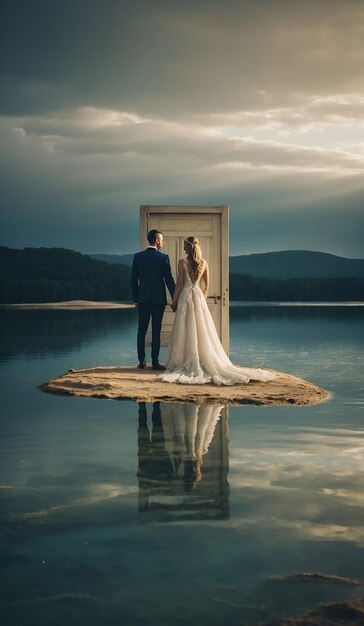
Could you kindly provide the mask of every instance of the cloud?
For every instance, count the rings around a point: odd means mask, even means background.
[[[361,2],[274,2],[236,2],[169,1],[100,2],[79,0],[51,3],[41,0],[34,6],[19,0],[3,4],[2,58],[2,164],[3,242],[8,245],[56,245],[60,243],[84,251],[126,252],[124,246],[138,247],[138,205],[146,203],[231,204],[231,252],[295,248],[315,248],[360,257],[363,220],[359,212],[363,190],[364,138],[364,97]]]
[[[258,214],[264,218],[271,242],[276,226],[281,232],[283,215],[288,229],[294,230],[300,218],[307,219],[307,211],[312,204],[331,202],[331,212],[340,198],[356,197],[363,189],[362,177],[364,157],[359,151],[330,145],[307,146],[288,142],[287,135],[270,139],[254,137],[254,129],[249,127],[249,136],[232,136],[220,126],[178,121],[152,116],[141,116],[135,112],[85,107],[72,110],[64,110],[45,115],[2,117],[1,124],[3,143],[3,197],[7,199],[10,222],[2,223],[6,231],[10,229],[16,212],[23,213],[23,225],[30,226],[29,210],[35,227],[60,226],[68,240],[72,229],[80,228],[87,239],[97,241],[104,231],[104,243],[100,242],[97,247],[109,245],[112,220],[118,229],[129,224],[136,234],[134,246],[137,247],[137,207],[144,203],[230,203],[234,220],[244,217],[244,237],[250,237]],[[119,239],[117,252],[124,250]],[[287,211],[292,225],[287,222]],[[265,230],[260,226],[260,237]],[[283,246],[277,243],[275,249]]]
[[[250,119],[247,136],[243,134],[247,130],[242,122],[241,127],[235,127],[235,135],[222,125],[200,125],[195,122],[184,123],[162,118],[143,117],[134,112],[92,108],[88,107],[49,115],[5,118],[15,133],[22,137],[37,141],[47,152],[59,154],[116,156],[125,154],[142,157],[153,156],[157,168],[158,159],[173,158],[173,163],[183,162],[192,169],[198,163],[203,167],[226,170],[247,169],[278,171],[309,171],[361,174],[364,169],[364,152],[327,145],[306,146],[287,142],[289,123],[285,126],[286,130],[283,137],[277,134],[275,140],[254,137],[254,130],[260,130],[259,121],[255,128]],[[282,119],[280,128],[285,127]],[[362,129],[364,135],[364,123]]]
[[[20,0],[4,3],[2,45],[5,60],[3,112],[7,114],[43,112],[60,108],[74,108],[91,102],[98,107],[136,110],[140,114],[184,117],[190,113],[274,107],[300,102],[301,98],[313,94],[361,93],[363,85],[362,69],[363,65],[362,28],[364,7],[359,0],[306,2],[279,0],[273,4],[267,0],[238,2],[231,0],[223,5],[217,0],[208,3],[198,0],[184,2],[155,0],[117,2],[110,0],[102,4],[94,0],[88,2],[67,0],[56,4],[41,0],[34,6]]]
[[[363,437],[355,431],[337,429],[314,428],[307,429],[296,427],[291,431],[290,446],[279,430],[270,434],[268,440],[264,429],[255,429],[251,432],[245,431],[243,446],[237,440],[231,445],[229,463],[229,484],[234,496],[235,526],[254,525],[258,528],[271,527],[286,533],[293,533],[296,539],[311,539],[320,538],[327,540],[353,541],[363,546],[364,534],[360,519],[364,498],[360,488],[363,480],[364,467],[362,452]]]

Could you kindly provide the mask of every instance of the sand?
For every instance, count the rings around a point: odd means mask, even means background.
[[[188,385],[164,382],[157,378],[158,373],[149,367],[141,371],[136,367],[114,366],[102,366],[93,368],[76,370],[72,369],[60,376],[49,380],[40,385],[39,389],[44,392],[81,397],[152,402],[157,401],[185,401],[200,404],[217,402],[228,405],[248,404],[253,405],[311,405],[328,399],[331,395],[327,391],[305,380],[285,373],[272,370],[277,376],[274,380],[266,382],[251,381],[247,384],[238,384],[231,386],[220,386],[212,384],[196,385]]]
[[[69,309],[100,308],[107,309],[115,309],[134,308],[134,304],[117,303],[113,302],[80,300],[69,300],[71,301],[53,302],[35,303],[3,304],[0,307],[13,308],[28,308],[37,309],[41,308]]]

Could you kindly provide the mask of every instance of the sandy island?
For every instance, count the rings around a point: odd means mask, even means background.
[[[1,304],[0,307],[13,308],[30,308],[34,309],[43,308],[72,309],[97,308],[117,309],[134,308],[134,304],[129,304],[112,302],[102,301],[74,300],[58,302],[31,303],[9,304]]]
[[[42,383],[38,388],[42,391],[50,393],[91,398],[143,401],[147,402],[162,401],[194,402],[198,404],[211,403],[220,403],[228,405],[246,404],[255,405],[311,405],[328,399],[331,395],[327,391],[309,382],[294,376],[272,370],[277,376],[274,380],[266,382],[251,381],[247,384],[238,384],[230,386],[218,386],[213,384],[195,385],[188,385],[164,382],[157,378],[158,373],[148,367],[141,371],[137,367],[115,366],[100,366],[95,368],[77,370],[71,369],[65,374]]]

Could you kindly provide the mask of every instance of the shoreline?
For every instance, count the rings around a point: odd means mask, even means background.
[[[102,309],[119,309],[134,308],[134,303],[124,303],[109,301],[68,300],[68,301],[29,303],[20,303],[0,304],[0,308],[38,309],[78,309],[95,308]],[[255,306],[268,307],[273,306],[280,307],[303,307],[307,306],[328,307],[364,307],[364,301],[243,301],[231,300],[228,307],[251,307]]]

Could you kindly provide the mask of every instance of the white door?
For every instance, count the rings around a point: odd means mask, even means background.
[[[214,320],[217,331],[226,352],[229,352],[229,307],[228,274],[228,206],[140,205],[141,250],[148,246],[147,237],[148,230],[157,229],[163,233],[164,239],[163,251],[169,255],[173,275],[176,281],[178,259],[185,258],[185,253],[183,249],[184,239],[192,234],[200,240],[203,258],[208,261],[210,282],[209,287],[208,305]],[[161,346],[168,346],[174,315],[170,307],[171,299],[167,289],[167,298],[168,304],[164,313],[161,336]],[[150,343],[150,336],[148,332],[146,343]]]

